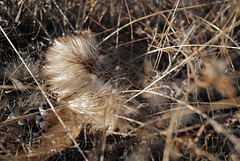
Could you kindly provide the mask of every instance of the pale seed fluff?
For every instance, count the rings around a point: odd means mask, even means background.
[[[100,70],[103,68],[98,64],[101,64],[98,59],[99,53],[96,41],[91,31],[90,30],[86,30],[61,38],[57,38],[54,42],[52,47],[50,47],[46,54],[46,63],[44,67],[44,74],[46,78],[49,89],[56,97],[58,101],[63,104],[69,109],[75,112],[79,116],[78,119],[84,124],[90,124],[93,130],[103,130],[109,133],[113,132],[117,128],[124,131],[129,128],[127,123],[123,118],[128,116],[128,114],[132,112],[128,104],[124,103],[127,99],[125,95],[123,95],[120,89],[114,88],[110,81],[105,79]]]

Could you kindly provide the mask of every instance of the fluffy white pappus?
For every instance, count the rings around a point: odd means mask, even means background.
[[[58,101],[64,103],[70,109],[77,113],[82,123],[87,124],[91,124],[92,130],[103,130],[109,133],[113,132],[115,129],[124,130],[129,129],[128,125],[122,118],[133,112],[132,108],[128,106],[125,102],[127,100],[126,96],[122,94],[121,90],[114,88],[110,81],[107,81],[99,72],[103,68],[99,66],[98,53],[96,41],[91,31],[87,30],[55,40],[52,47],[50,47],[46,54],[46,63],[44,69],[44,74],[47,80],[49,86],[49,90],[55,94]],[[117,116],[122,116],[121,119]]]
[[[9,55],[3,59],[3,60],[0,60],[0,79],[2,79],[5,81],[11,80],[11,81],[13,85],[16,89],[24,90],[28,89],[25,87],[33,82],[33,80],[31,76],[22,63],[16,56],[12,56],[12,58],[7,58],[11,56]],[[24,60],[26,61],[25,62],[36,78],[39,78],[40,68],[39,62],[33,59],[34,58],[29,58]]]
[[[87,66],[94,63],[96,61],[98,54],[97,45],[95,40],[91,32],[88,29],[87,31],[79,32],[75,34],[66,36],[67,37],[59,38],[55,39],[53,46],[48,49],[46,56],[46,64],[44,68],[44,75],[48,78],[46,78],[51,86],[50,88],[53,92],[58,94],[58,100],[65,99],[74,93],[80,88],[85,88],[83,87],[94,79],[94,75],[89,72],[86,67]]]

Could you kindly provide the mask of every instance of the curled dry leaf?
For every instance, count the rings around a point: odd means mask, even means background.
[[[224,72],[226,68],[226,63],[222,61],[217,61],[211,64],[207,64],[205,69],[203,71],[202,81],[197,80],[195,81],[197,85],[201,88],[207,88],[213,85],[218,92],[227,97],[232,97],[236,96],[236,90],[234,86],[229,77],[227,77],[224,73]]]
[[[214,86],[216,90],[224,96],[231,97],[237,96],[236,95],[236,90],[231,81],[227,76],[222,76],[217,79],[215,79],[213,83],[214,83]]]

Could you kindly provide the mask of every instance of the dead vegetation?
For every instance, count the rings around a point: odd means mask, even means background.
[[[240,159],[239,112],[240,96],[239,98],[240,42],[240,0],[201,0],[188,1],[184,0],[73,0],[64,1],[48,0],[44,1],[32,0],[14,0],[12,1],[0,1],[0,85],[1,89],[0,98],[0,160],[122,160],[126,161],[139,160],[227,160],[236,161]],[[71,37],[66,35],[73,35],[88,29],[94,34],[83,40],[90,43],[85,46],[89,56],[71,59],[58,75],[58,79],[48,77],[55,77],[60,63],[65,61],[70,54],[65,52]],[[56,40],[66,44],[59,48]],[[51,51],[59,51],[52,55],[48,56]],[[64,58],[57,57],[62,51]],[[78,53],[73,48],[71,53]],[[73,70],[69,65],[75,64]],[[83,84],[78,82],[84,80]]]

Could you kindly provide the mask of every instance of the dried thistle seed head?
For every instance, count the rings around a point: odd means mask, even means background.
[[[80,88],[82,88],[89,82],[95,79],[95,75],[91,74],[90,69],[91,71],[91,65],[95,63],[98,55],[97,45],[95,40],[91,31],[87,30],[81,32],[61,38],[57,38],[47,52],[46,59],[46,64],[44,68],[44,74],[47,78],[50,85],[50,90],[58,94],[58,100],[65,99],[68,97]]]
[[[31,76],[22,63],[20,59],[19,59],[15,56],[11,56],[13,58],[9,58],[10,56],[10,55],[6,55],[1,61],[0,59],[0,75],[3,80],[7,83],[8,80],[10,80],[15,88],[17,89],[24,90],[28,88],[30,88],[26,86],[34,81],[33,80]],[[32,72],[35,77],[37,78],[39,77],[40,69],[39,61],[37,61],[32,58],[29,58],[25,59],[25,62],[29,68]]]
[[[119,128],[120,130],[128,128],[124,121],[119,121],[119,115],[126,116],[133,111],[124,103],[126,98],[119,89],[115,89],[110,81],[103,77],[99,76],[97,72],[104,69],[99,66],[103,62],[99,62],[98,55],[97,44],[90,30],[80,32],[61,38],[55,39],[53,46],[48,49],[46,56],[46,64],[43,71],[50,89],[56,96],[59,102],[65,104],[70,109],[77,113],[82,123],[91,124],[93,130],[98,130],[103,129],[109,132],[113,132],[114,129]]]

